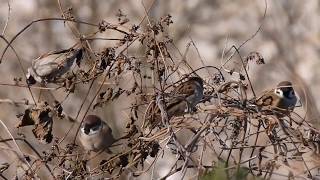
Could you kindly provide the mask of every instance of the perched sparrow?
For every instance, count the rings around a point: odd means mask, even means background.
[[[196,105],[202,100],[203,96],[203,82],[201,78],[197,77],[192,77],[187,80],[187,81],[182,83],[178,86],[172,91],[172,95],[166,102],[166,108],[167,114],[169,119],[174,116],[180,116],[186,113],[194,111]],[[154,101],[147,110],[146,124],[151,126],[151,128],[156,127],[154,126],[158,125],[161,120],[161,113],[159,108],[155,101]]]
[[[282,110],[293,110],[297,101],[297,96],[296,98],[295,92],[292,86],[292,83],[287,81],[281,81],[277,86],[277,88],[267,91],[259,98],[257,100],[256,104],[263,107],[268,106],[275,109]]]
[[[80,60],[82,57],[82,49],[72,49],[71,47],[71,49],[56,51],[45,54],[32,61],[32,66],[28,68],[28,71],[26,75],[27,79],[27,83],[31,85],[36,83],[37,82],[42,83],[47,82],[51,82],[60,77],[68,71],[71,67],[76,59]]]
[[[97,152],[104,149],[108,151],[108,149],[115,140],[112,134],[112,129],[103,121],[97,116],[95,115],[87,115],[85,119],[82,124],[81,131],[79,137],[80,142],[84,148],[85,150]]]
[[[177,105],[180,104],[180,106],[186,104],[184,103],[181,104],[181,100],[182,101],[186,101],[188,106],[185,108],[185,112],[189,112],[193,111],[196,105],[202,100],[203,96],[203,89],[204,91],[203,84],[203,80],[199,77],[190,77],[187,82],[182,83],[174,89],[173,93],[175,98],[180,101],[179,103],[175,102],[173,103]],[[169,104],[168,107],[171,106],[173,109],[175,105],[171,104]]]

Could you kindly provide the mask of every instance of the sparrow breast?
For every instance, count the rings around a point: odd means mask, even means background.
[[[115,139],[114,138],[112,134],[112,129],[103,121],[97,116],[93,115],[88,115],[90,116],[87,116],[83,123],[79,137],[79,140],[85,150],[92,151],[96,152],[102,150],[111,146]]]

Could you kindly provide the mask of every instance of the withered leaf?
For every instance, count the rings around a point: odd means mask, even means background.
[[[240,80],[244,81],[246,79],[244,75],[242,74],[240,74]]]
[[[63,84],[66,89],[67,92],[74,93],[75,87],[75,81],[76,77],[75,74],[68,74],[67,78],[64,80],[64,84]]]
[[[3,162],[0,166],[0,173],[2,173],[7,170],[10,166],[10,164],[6,162],[4,164]]]
[[[121,25],[125,24],[130,21],[128,18],[126,18],[122,19],[119,23]]]
[[[103,92],[101,92],[97,98],[96,98],[94,106],[93,104],[93,109],[95,109],[97,107],[101,107],[105,104],[108,103],[111,99],[114,100],[112,99],[113,95],[113,89],[111,88],[107,88],[107,90]]]
[[[105,59],[101,59],[101,61],[99,67],[101,70],[105,70],[107,67],[108,66]]]
[[[138,133],[138,127],[137,129],[136,125],[129,125],[128,129],[130,130],[126,133],[127,134],[120,138],[123,139],[130,138],[131,137]]]
[[[31,125],[35,125],[33,130],[32,131],[35,136],[40,142],[49,143],[51,142],[53,137],[52,132],[53,119],[52,118],[53,114],[51,109],[48,105],[44,103],[37,107],[30,108],[26,109],[23,116],[21,122],[17,125],[18,129],[20,127]],[[59,108],[58,108],[58,109],[62,110]]]
[[[54,109],[56,112],[58,116],[58,117],[63,118],[63,108],[61,104],[59,104],[61,103],[55,100],[54,103]]]
[[[38,111],[34,111],[33,116],[33,117],[36,121],[36,123],[34,128],[32,131],[34,135],[40,142],[45,143],[51,143],[51,142],[53,138],[52,132],[53,120],[52,113],[50,108],[43,108],[45,109],[41,109]]]
[[[94,106],[93,104],[93,109],[95,109],[97,107],[102,107],[102,105],[104,102],[104,95],[107,93],[104,91],[100,93],[98,97],[97,97]]]
[[[30,109],[26,109],[23,115],[21,120],[17,126],[16,126],[17,128],[25,126],[34,125],[35,123],[34,119],[32,118],[31,111]]]
[[[156,142],[153,142],[151,148],[150,156],[153,157],[155,157],[160,149],[160,145]]]
[[[106,94],[107,94],[106,97],[106,101],[107,101],[111,100],[113,93],[113,89],[112,88],[108,88]]]
[[[119,157],[120,162],[121,163],[116,165],[123,167],[124,167],[128,165],[129,161],[128,154],[124,154]]]
[[[251,52],[246,58],[246,62],[252,61],[256,61],[254,62],[259,65],[261,64],[265,64],[264,58],[262,57],[260,53],[256,52]]]
[[[121,88],[119,88],[117,92],[113,95],[111,99],[112,101],[116,99],[124,92],[126,91]]]
[[[79,68],[80,66],[80,64],[83,57],[83,49],[80,49],[76,51],[76,63],[78,66]]]

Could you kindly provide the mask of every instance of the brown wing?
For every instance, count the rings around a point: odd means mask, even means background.
[[[143,124],[143,128],[148,127],[149,127],[152,129],[161,124],[161,112],[155,101],[153,102],[152,102],[146,111],[145,121]],[[179,116],[183,115],[188,107],[188,104],[186,100],[185,100],[174,98],[168,103],[167,104],[167,111],[168,119],[170,120],[171,117],[175,116]]]
[[[150,106],[147,108],[146,113],[145,119],[143,123],[143,128],[147,127],[151,127],[151,129],[152,129],[160,123],[161,119],[161,114],[160,110],[155,101],[154,101],[152,102],[151,102]]]
[[[173,94],[176,96],[181,97],[185,97],[190,95],[193,94],[196,88],[196,84],[189,81],[185,81],[187,82],[182,83],[173,90]]]
[[[172,100],[167,106],[167,110],[168,116],[169,119],[174,116],[180,116],[182,115],[187,111],[188,107],[188,102],[186,100],[182,99],[176,99]]]
[[[275,99],[273,94],[272,93],[273,91],[272,90],[264,92],[262,96],[258,98],[256,104],[260,106],[272,106],[274,103]]]

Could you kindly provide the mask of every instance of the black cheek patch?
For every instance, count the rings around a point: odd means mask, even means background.
[[[36,81],[33,76],[29,75],[31,76],[27,78],[26,82],[28,85],[32,85],[36,84]]]
[[[288,98],[290,98],[291,92],[294,96],[294,94],[293,90],[290,90],[290,89],[286,91],[283,91],[283,95]]]
[[[84,128],[84,133],[88,135],[90,131],[90,127],[86,126]]]

